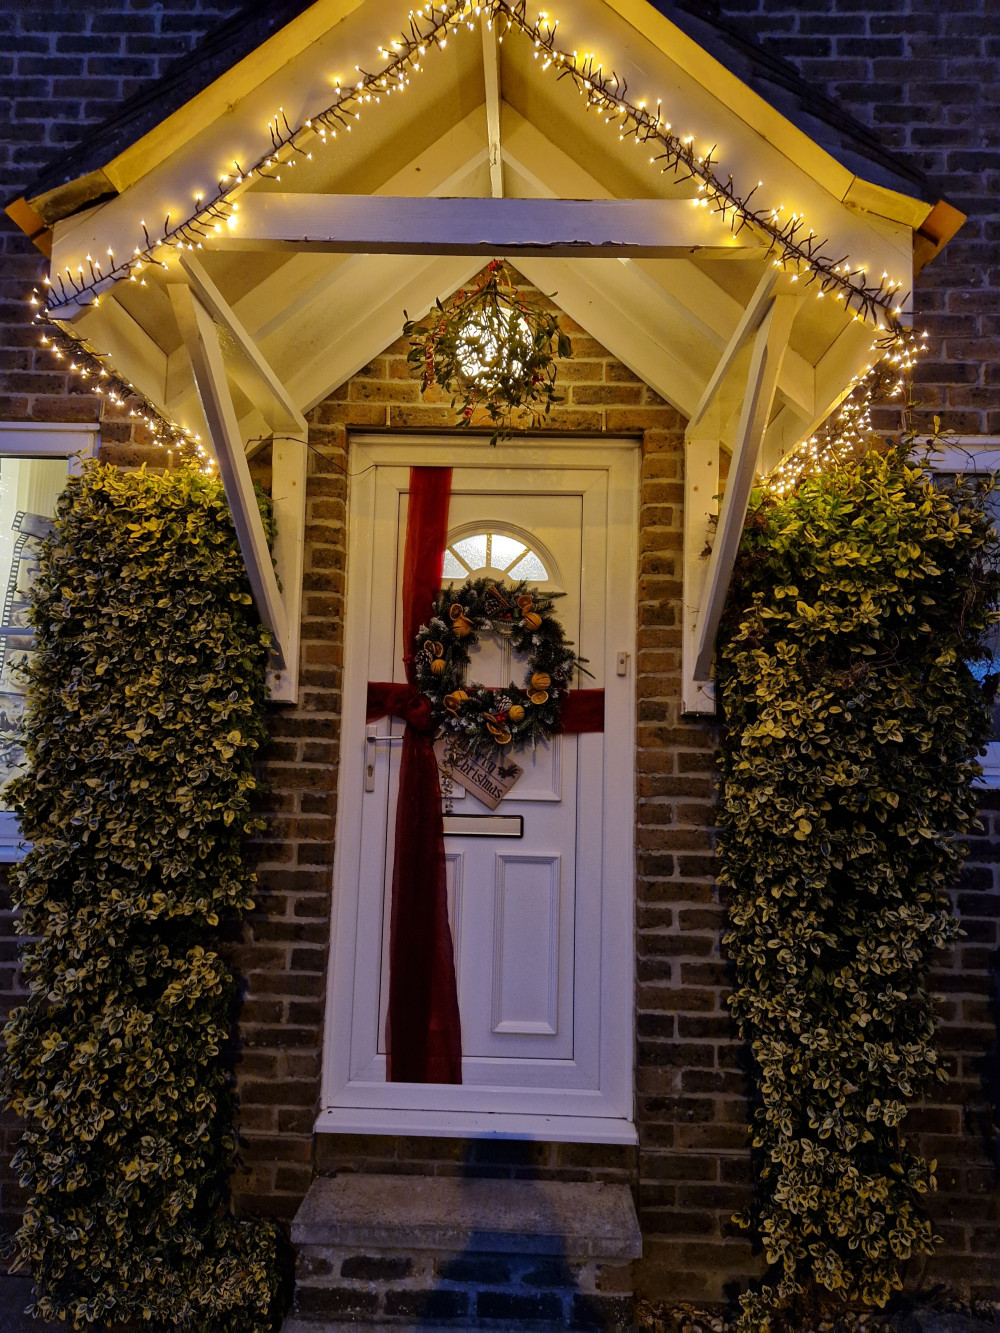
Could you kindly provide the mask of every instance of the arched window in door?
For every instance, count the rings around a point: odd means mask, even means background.
[[[492,577],[513,582],[525,580],[548,590],[560,589],[561,580],[553,558],[535,537],[523,531],[508,527],[501,530],[496,526],[470,525],[449,533],[443,568],[443,579],[448,582],[480,577]]]

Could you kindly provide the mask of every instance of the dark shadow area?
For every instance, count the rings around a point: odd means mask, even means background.
[[[388,1292],[387,1313],[412,1317],[416,1327],[424,1329],[471,1328],[499,1320],[523,1329],[632,1330],[631,1297],[600,1295],[581,1288],[580,1271],[587,1260],[570,1261],[559,1219],[550,1213],[551,1227],[547,1229],[544,1201],[541,1197],[536,1229],[531,1236],[523,1235],[516,1253],[503,1239],[503,1218],[482,1216],[482,1226],[469,1234],[464,1250],[450,1259],[435,1261],[435,1285],[427,1292]],[[468,1180],[498,1179],[537,1180],[544,1178],[538,1164],[538,1145],[528,1140],[498,1139],[468,1140],[457,1174]]]

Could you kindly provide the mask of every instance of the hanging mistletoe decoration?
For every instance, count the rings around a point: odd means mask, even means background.
[[[414,660],[417,686],[430,699],[439,734],[454,738],[468,752],[503,756],[507,746],[535,745],[559,731],[562,701],[574,671],[588,674],[552,611],[555,595],[532,588],[524,581],[509,586],[483,577],[443,591],[435,602],[431,619],[417,631]],[[513,652],[526,659],[525,685],[493,688],[465,680],[471,662],[470,651],[484,634],[509,640]]]
[[[490,444],[511,437],[517,429],[541,426],[554,404],[563,401],[556,392],[556,358],[572,357],[571,341],[559,326],[557,316],[526,297],[516,289],[512,273],[501,260],[492,261],[474,289],[462,290],[445,305],[438,301],[421,324],[406,317],[403,332],[410,340],[408,359],[412,374],[420,376],[423,391],[437,383],[450,393],[462,425],[470,426],[478,408],[484,410],[493,428]]]

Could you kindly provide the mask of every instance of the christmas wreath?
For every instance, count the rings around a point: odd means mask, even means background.
[[[560,730],[561,699],[575,670],[585,670],[552,611],[556,595],[531,589],[524,580],[512,586],[482,578],[443,591],[434,603],[432,618],[417,633],[414,662],[417,686],[431,702],[438,733],[454,738],[468,753],[502,752],[509,746],[533,745]],[[484,632],[509,639],[513,652],[527,659],[525,685],[493,688],[465,681],[471,652]]]

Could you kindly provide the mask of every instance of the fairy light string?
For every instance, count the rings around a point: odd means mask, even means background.
[[[381,66],[374,73],[357,66],[353,82],[338,84],[334,101],[295,126],[280,107],[267,124],[268,142],[253,162],[233,161],[209,197],[197,196],[189,216],[176,220],[168,212],[158,229],[141,222],[142,241],[124,259],[108,250],[106,262],[92,257],[45,278],[46,294],[31,293],[37,321],[50,325],[49,342],[71,353],[98,384],[111,376],[106,358],[58,320],[81,306],[100,304],[100,290],[122,280],[145,287],[149,268],[167,269],[164,257],[172,251],[195,250],[238,223],[239,195],[256,179],[281,180],[283,174],[354,128],[364,112],[391,96],[404,94],[430,51],[446,49],[449,40],[466,29],[474,31],[481,16],[497,29],[500,42],[511,31],[530,42],[542,73],[552,71],[556,80],[570,80],[585,103],[623,141],[645,150],[652,168],[671,175],[675,184],[697,181],[698,195],[691,203],[719,214],[736,236],[748,227],[764,242],[775,263],[822,298],[829,297],[877,328],[872,350],[886,357],[900,356],[912,339],[898,317],[902,314],[901,283],[884,272],[877,283],[870,281],[864,267],[829,252],[829,242],[807,227],[803,214],[756,203],[763,181],[741,194],[731,174],[722,174],[711,150],[698,152],[693,134],[680,134],[664,116],[661,102],[653,109],[630,100],[626,80],[605,69],[594,53],[564,50],[557,43],[557,25],[544,10],[529,20],[526,0],[447,0],[410,10],[407,27],[396,38],[377,46]],[[131,385],[117,376],[112,393],[134,401],[133,414],[141,416],[156,438],[192,442],[191,434],[167,419]]]
[[[853,379],[843,400],[817,433],[801,443],[780,461],[764,480],[763,487],[780,497],[789,494],[802,479],[831,469],[848,458],[857,456],[866,450],[876,432],[871,415],[873,408],[896,401],[905,402],[913,371],[919,356],[927,350],[927,332],[917,336],[913,330],[906,329],[891,339],[876,340],[872,348],[881,355],[867,365],[862,373]]]

